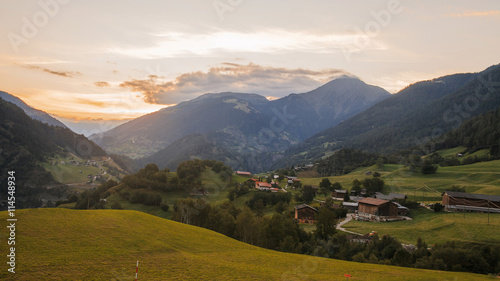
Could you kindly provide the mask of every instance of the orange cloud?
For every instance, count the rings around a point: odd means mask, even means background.
[[[97,87],[108,87],[112,86],[107,82],[103,81],[99,81],[94,83]]]
[[[155,75],[151,75],[146,79],[136,79],[122,82],[119,86],[123,88],[127,88],[134,92],[140,92],[143,96],[144,101],[148,103],[165,104],[177,103],[194,98],[202,94],[207,93],[227,92],[228,91],[237,92],[256,93],[268,96],[283,96],[292,93],[297,93],[310,90],[335,77],[348,73],[339,69],[330,69],[317,71],[299,68],[295,69],[270,67],[250,63],[246,65],[231,63],[223,63],[222,65],[210,68],[207,72],[198,71],[189,73],[182,74],[171,81],[162,81],[161,78]]]
[[[81,75],[81,73],[80,72],[62,71],[55,71],[47,68],[43,68],[39,66],[33,65],[24,65],[23,67],[30,69],[42,70],[43,71],[47,73],[59,76],[72,78],[73,77],[76,75]]]

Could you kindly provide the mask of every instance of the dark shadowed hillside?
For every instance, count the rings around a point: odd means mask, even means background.
[[[275,166],[280,166],[286,163],[298,163],[305,162],[322,157],[332,151],[345,147],[350,147],[369,151],[386,152],[393,152],[399,149],[411,147],[426,142],[429,138],[438,136],[460,125],[462,121],[500,106],[500,94],[498,88],[492,87],[500,78],[500,67],[495,66],[477,74],[459,74],[441,77],[428,81],[419,82],[409,86],[398,93],[339,125],[321,132],[302,143],[289,149],[281,161]]]

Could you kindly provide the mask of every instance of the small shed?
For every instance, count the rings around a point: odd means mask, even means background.
[[[303,204],[295,206],[295,220],[296,220],[300,223],[315,223],[316,221],[316,215],[318,212],[318,210],[306,204]]]
[[[338,200],[343,200],[345,195],[348,192],[345,190],[339,189],[335,189],[335,190],[331,192],[333,193],[331,195],[333,199]]]

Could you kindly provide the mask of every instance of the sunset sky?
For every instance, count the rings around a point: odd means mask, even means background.
[[[79,132],[89,133],[82,124],[92,124],[101,120],[113,121],[134,118],[207,93],[227,91],[251,92],[270,97],[279,97],[311,90],[344,73],[354,74],[367,83],[380,86],[394,93],[411,83],[452,73],[481,71],[491,65],[500,63],[500,1],[428,1],[386,0],[380,1],[266,0],[191,0],[147,1],[115,0],[109,1],[77,0],[0,0],[0,32],[4,38],[0,42],[0,89],[20,98],[33,107],[49,112]]]

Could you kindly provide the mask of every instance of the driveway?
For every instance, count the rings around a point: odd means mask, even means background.
[[[353,219],[353,213],[348,213],[345,219],[337,224],[336,229],[342,231],[352,234],[359,235],[364,235],[359,233],[358,233],[347,230],[342,227],[345,224],[349,222]]]

